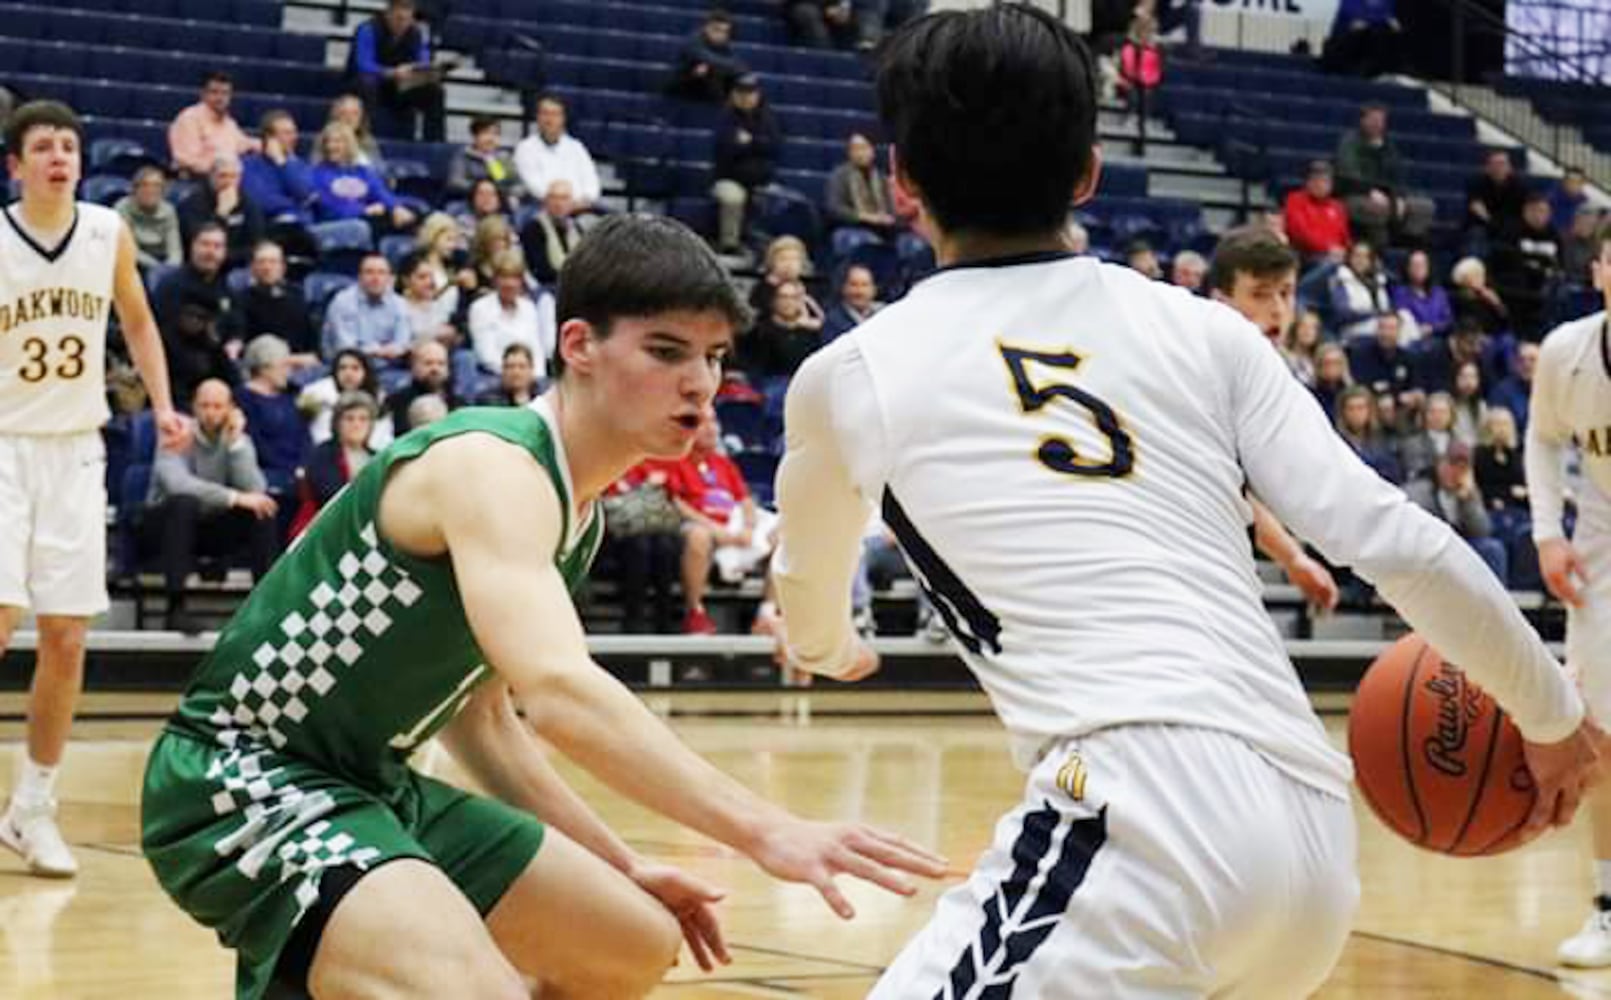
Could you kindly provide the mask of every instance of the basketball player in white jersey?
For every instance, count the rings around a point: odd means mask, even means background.
[[[38,647],[28,711],[27,743],[0,825],[0,843],[19,853],[36,874],[66,877],[76,874],[77,864],[55,825],[54,783],[81,688],[88,623],[108,607],[105,577],[105,460],[99,429],[108,416],[103,372],[108,311],[115,305],[129,350],[144,380],[165,445],[178,442],[185,424],[172,408],[162,345],[137,271],[135,242],[115,211],[75,200],[81,169],[82,128],[71,109],[51,101],[22,105],[8,121],[5,134],[7,168],[22,192],[19,200],[0,211],[0,232],[0,655],[28,608],[37,615]]]
[[[1597,233],[1598,256],[1593,265],[1594,280],[1605,298],[1606,310],[1558,327],[1544,339],[1533,383],[1524,462],[1532,515],[1532,533],[1538,549],[1542,574],[1549,592],[1567,605],[1566,661],[1581,690],[1590,713],[1599,721],[1611,717],[1611,332],[1606,328],[1611,309],[1611,223]],[[1567,965],[1589,967],[1611,966],[1611,794],[1599,789],[1589,799],[1597,882],[1593,911],[1580,932],[1561,944],[1557,958]],[[1583,483],[1575,498],[1577,513],[1573,538],[1568,541],[1563,525],[1564,457],[1568,445],[1575,440],[1582,460]]]
[[[1096,189],[1096,93],[1090,53],[1064,24],[1028,6],[1004,5],[916,20],[885,44],[877,81],[901,197],[915,200],[942,267],[898,302],[806,361],[787,397],[788,452],[779,476],[782,544],[775,563],[791,657],[813,673],[856,679],[878,663],[852,632],[848,596],[867,501],[875,501],[1004,722],[1029,786],[966,883],[950,891],[873,991],[873,1000],[1307,996],[1324,980],[1344,945],[1358,897],[1349,761],[1329,744],[1263,605],[1247,542],[1247,489],[1332,561],[1354,566],[1433,644],[1493,693],[1519,723],[1540,795],[1533,826],[1567,823],[1594,771],[1601,739],[1573,686],[1492,575],[1461,540],[1360,463],[1254,326],[1229,308],[1060,249],[1068,207]]]

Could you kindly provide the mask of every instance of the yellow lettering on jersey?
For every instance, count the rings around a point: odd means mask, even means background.
[[[1079,754],[1071,754],[1066,762],[1062,765],[1057,774],[1056,781],[1057,787],[1075,801],[1083,801],[1087,778],[1087,768]]]
[[[6,333],[19,326],[48,319],[65,318],[95,322],[105,315],[108,300],[103,296],[76,289],[59,287],[31,292],[15,301],[12,305],[0,304],[0,334]]]

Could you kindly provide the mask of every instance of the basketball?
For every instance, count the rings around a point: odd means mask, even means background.
[[[1387,827],[1419,847],[1455,856],[1483,856],[1506,852],[1532,839],[1522,830],[1537,794],[1524,759],[1521,733],[1501,708],[1457,667],[1447,662],[1419,636],[1411,634],[1396,642],[1371,664],[1357,690],[1349,721],[1348,740],[1359,789],[1373,812]]]

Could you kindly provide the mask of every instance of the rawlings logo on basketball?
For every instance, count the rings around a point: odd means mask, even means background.
[[[1442,663],[1438,676],[1424,683],[1424,689],[1439,698],[1436,731],[1423,743],[1427,763],[1436,770],[1452,777],[1464,776],[1468,766],[1463,757],[1470,725],[1481,715],[1483,693],[1468,681],[1459,669],[1447,663]]]

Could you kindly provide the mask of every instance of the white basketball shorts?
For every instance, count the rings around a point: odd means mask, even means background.
[[[1148,725],[1118,727],[1057,745],[1031,773],[1024,802],[999,822],[994,842],[966,883],[943,895],[929,924],[908,944],[869,996],[869,1000],[1121,1000],[1125,998],[1302,998],[1318,989],[1345,945],[1358,900],[1355,823],[1350,802],[1292,779],[1236,737],[1205,729]]]
[[[104,612],[109,604],[106,586],[106,523],[105,452],[99,431],[65,435],[0,435],[0,605],[31,607],[36,614],[91,616]]]

